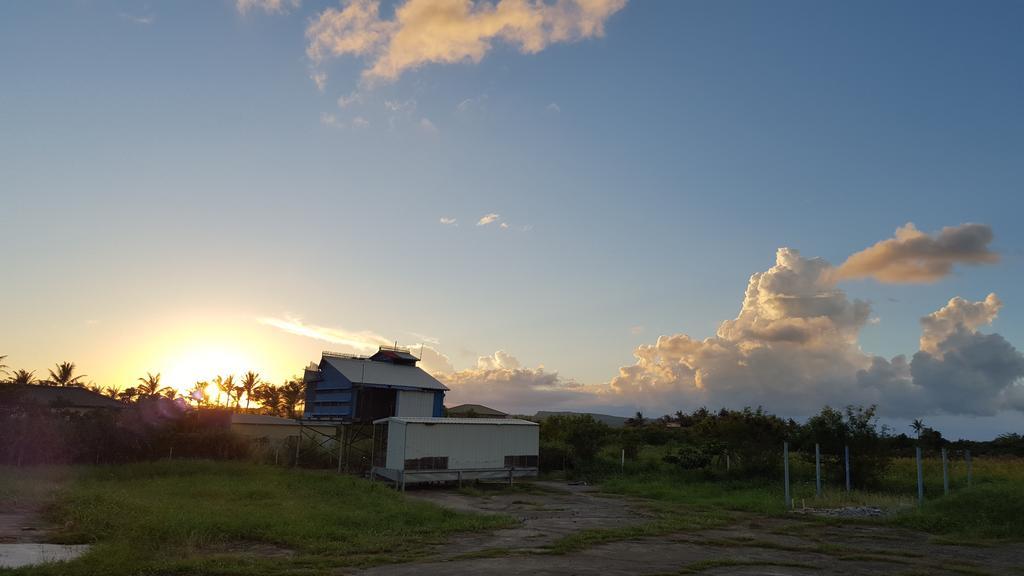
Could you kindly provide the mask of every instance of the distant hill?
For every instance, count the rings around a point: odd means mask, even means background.
[[[577,416],[588,415],[612,428],[619,428],[624,427],[628,418],[603,414],[593,413],[586,413],[566,411],[539,411],[532,417],[538,420],[542,420],[552,416]]]

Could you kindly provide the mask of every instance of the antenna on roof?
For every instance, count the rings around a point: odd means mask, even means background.
[[[423,349],[424,345],[421,341],[421,347],[419,360],[422,360],[423,356]]]

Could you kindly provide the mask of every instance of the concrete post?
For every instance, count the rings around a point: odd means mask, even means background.
[[[792,504],[790,493],[790,482],[789,459],[789,444],[788,441],[784,443],[784,482],[785,488],[784,490],[785,494],[786,508],[791,510]]]
[[[816,481],[816,496],[820,498],[822,490],[821,471],[820,444],[815,443],[815,459]]]
[[[848,494],[851,490],[850,467],[850,456],[849,449],[848,445],[844,446],[845,466],[845,478],[846,490]]]
[[[919,506],[923,505],[924,497],[923,472],[922,461],[921,448],[917,446],[916,451],[917,477],[918,485],[918,494]]]
[[[948,496],[950,491],[949,486],[949,479],[947,450],[948,449],[942,448],[941,452],[943,472],[943,483],[944,495]]]

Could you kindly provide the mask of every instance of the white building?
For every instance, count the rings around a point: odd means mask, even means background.
[[[538,474],[539,424],[530,421],[514,419],[403,417],[390,417],[374,421],[374,431],[371,478],[386,478],[402,488],[408,483],[486,479],[506,479],[510,482],[519,477],[534,477]]]

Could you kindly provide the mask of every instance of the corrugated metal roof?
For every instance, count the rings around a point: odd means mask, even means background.
[[[379,386],[402,387],[435,390],[449,390],[446,386],[418,367],[373,361],[366,359],[338,357],[324,354],[323,359],[340,372],[353,383]]]
[[[5,385],[2,391],[11,395],[4,400],[17,404],[22,403],[29,403],[48,406],[56,408],[62,407],[73,408],[96,408],[119,409],[124,408],[125,405],[118,401],[84,388],[52,386],[39,384],[29,385]]]
[[[298,426],[301,422],[297,420],[268,415],[231,413],[231,424],[256,425],[279,425]],[[302,426],[334,426],[329,422],[324,422],[313,420],[301,420]]]
[[[538,426],[539,424],[530,421],[519,419],[497,418],[454,418],[432,417],[390,417],[374,421],[375,424],[390,421],[396,421],[406,423],[445,424],[468,425],[479,425],[483,424],[494,425],[517,425]]]

